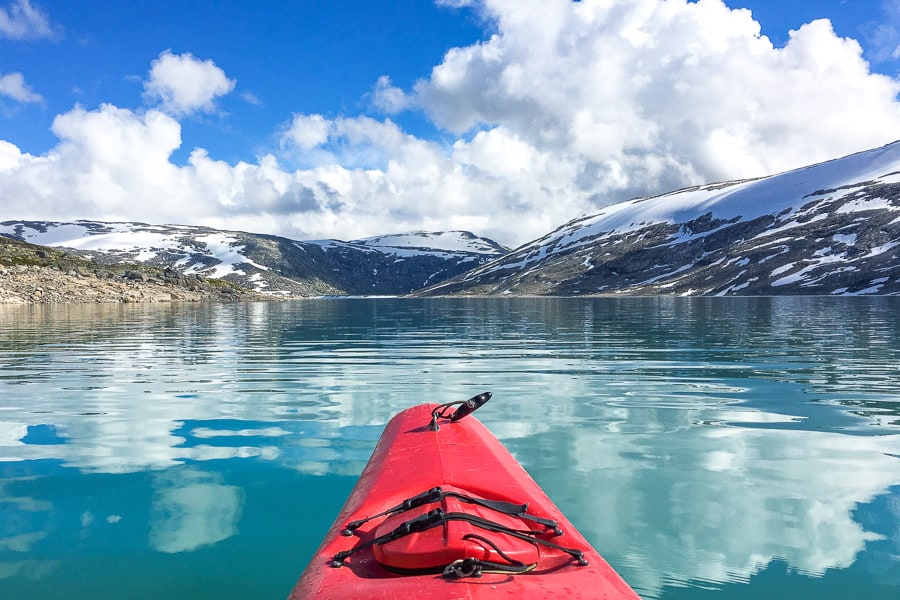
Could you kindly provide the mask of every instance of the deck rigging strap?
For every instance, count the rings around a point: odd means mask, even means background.
[[[553,531],[556,536],[564,534],[556,521],[527,513],[528,503],[518,504],[504,501],[484,499],[453,491],[445,491],[440,486],[436,486],[407,499],[397,505],[377,514],[361,519],[348,522],[341,533],[346,536],[352,535],[355,530],[373,519],[388,515],[398,514],[426,504],[438,502],[447,497],[453,497],[465,503],[478,505],[501,513],[514,516],[540,524]]]
[[[542,532],[517,530],[479,516],[456,512],[445,513],[441,508],[437,508],[402,523],[392,531],[359,544],[349,550],[339,552],[334,555],[331,563],[333,567],[342,567],[346,559],[357,552],[374,545],[381,545],[417,532],[423,531],[446,523],[450,521],[465,521],[482,529],[511,536],[526,541],[535,545],[549,547],[565,553],[572,557],[579,565],[583,566],[588,564],[581,550],[565,547],[550,541],[536,536]]]

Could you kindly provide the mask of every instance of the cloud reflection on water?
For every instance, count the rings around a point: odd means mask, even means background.
[[[236,535],[245,500],[244,490],[237,486],[223,484],[220,475],[189,468],[178,468],[158,473],[154,477],[149,539],[150,546],[156,550],[166,553],[186,552],[214,544]]]
[[[580,493],[567,496],[564,503],[598,547],[619,553],[630,582],[650,597],[658,597],[664,585],[686,586],[691,581],[744,582],[776,560],[785,560],[791,568],[811,576],[821,576],[829,569],[849,568],[869,541],[882,539],[882,534],[866,530],[854,517],[855,509],[883,494],[900,481],[900,461],[885,453],[897,444],[896,436],[851,436],[824,432],[709,426],[653,435],[624,435],[580,428],[566,434],[572,441],[558,440],[571,450],[569,476],[577,480],[560,489],[580,489]]]

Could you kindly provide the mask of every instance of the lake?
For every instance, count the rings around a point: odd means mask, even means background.
[[[337,299],[243,304],[0,306],[0,599],[285,599],[352,487],[388,419],[402,408],[421,402],[450,402],[490,390],[495,397],[477,413],[607,560],[644,599],[820,598],[898,598],[900,589],[900,298],[788,298],[408,299]]]

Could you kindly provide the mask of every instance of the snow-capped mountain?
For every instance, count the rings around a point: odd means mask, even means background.
[[[281,294],[319,295],[325,294],[376,295],[399,295],[447,279],[504,254],[508,250],[493,241],[460,231],[381,236],[357,241],[297,241],[281,237],[192,226],[143,224],[126,222],[112,223],[80,220],[75,222],[7,221],[0,223],[0,235],[40,245],[63,248],[101,263],[134,262],[174,268],[183,273],[223,279],[260,291]]]
[[[743,295],[811,294],[828,295],[900,295],[900,141],[887,146],[770,177],[693,187],[650,198],[633,199],[570,222],[551,233],[511,252],[492,241],[466,232],[420,233],[381,236],[348,242],[334,240],[298,241],[281,237],[190,226],[129,223],[7,221],[0,224],[0,235],[42,245],[65,248],[99,262],[140,262],[226,280],[264,292],[300,294],[398,295],[413,292],[423,295],[473,294],[566,295],[614,294]]]
[[[883,147],[765,178],[693,187],[655,197],[635,199],[610,206],[597,213],[570,222],[546,236],[456,278],[428,288],[423,294],[525,294],[558,295],[612,294],[754,295],[795,294],[844,295],[900,295],[900,141]]]

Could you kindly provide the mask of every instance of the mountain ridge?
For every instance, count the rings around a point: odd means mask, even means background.
[[[885,146],[766,177],[693,186],[652,197],[630,199],[572,220],[544,236],[512,250],[468,232],[415,232],[377,236],[348,242],[337,240],[298,241],[272,235],[219,230],[198,226],[89,221],[7,221],[0,223],[0,235],[63,248],[99,263],[136,262],[187,274],[218,278],[274,297],[338,295],[711,295],[900,295],[900,141]]]
[[[509,250],[495,242],[463,231],[430,233],[420,232],[382,236],[347,242],[336,240],[299,241],[272,235],[214,229],[210,227],[82,220],[71,222],[10,220],[0,223],[0,235],[68,251],[102,264],[133,262],[174,269],[181,273],[221,279],[258,292],[284,297],[334,295],[400,295],[453,276]]]

